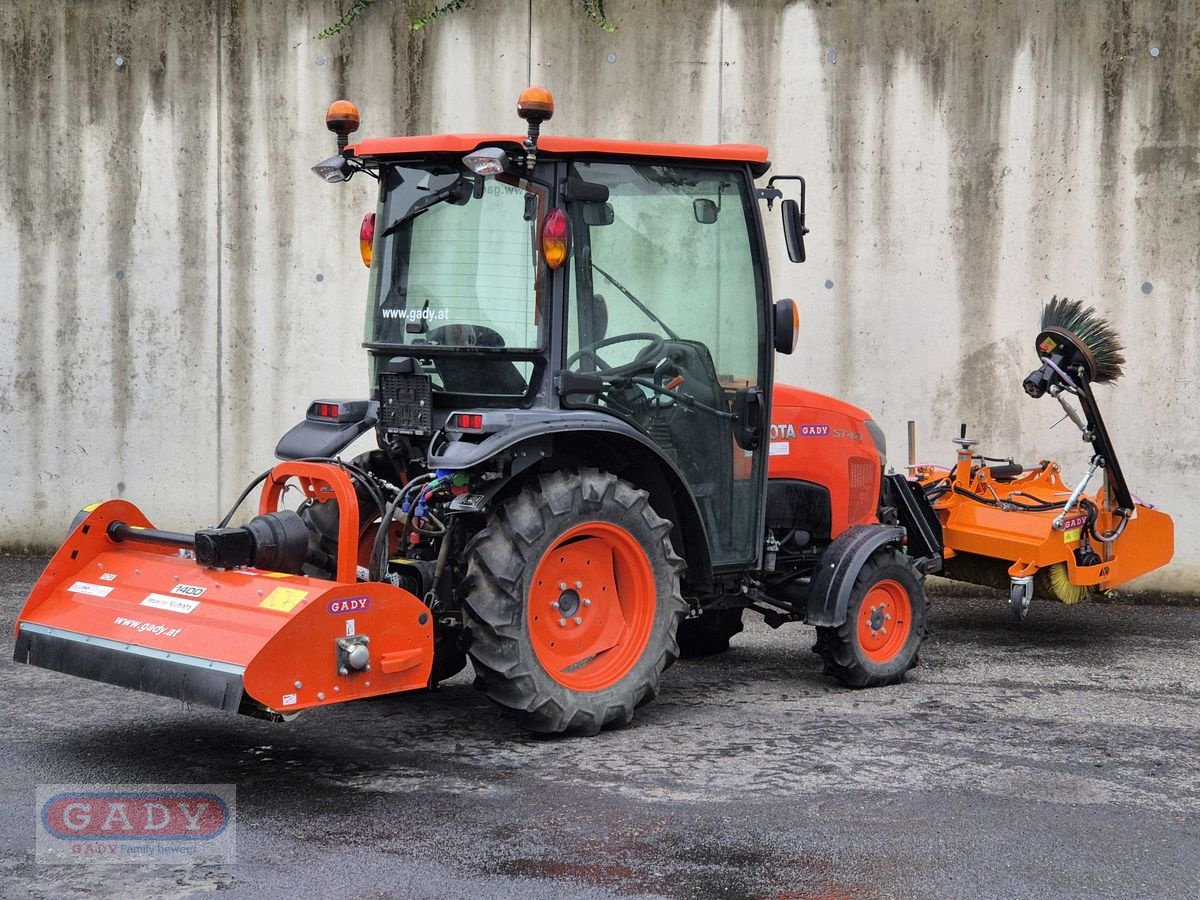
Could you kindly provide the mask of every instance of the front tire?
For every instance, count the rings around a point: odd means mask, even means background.
[[[670,544],[671,525],[650,507],[646,493],[608,473],[590,468],[544,474],[525,486],[517,496],[500,506],[469,546],[464,605],[478,687],[515,717],[519,725],[534,732],[595,734],[603,728],[628,724],[635,708],[655,697],[660,673],[677,658],[676,628],[687,607],[678,589],[682,563]]]
[[[851,593],[845,621],[837,627],[818,627],[815,650],[825,662],[826,672],[848,687],[860,688],[899,683],[916,663],[919,649],[926,635],[927,602],[921,577],[908,556],[885,547],[873,554],[860,571]]]

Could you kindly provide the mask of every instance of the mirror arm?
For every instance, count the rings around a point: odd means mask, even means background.
[[[802,237],[811,231],[805,225],[806,197],[806,182],[802,176],[786,175],[772,176],[768,181],[768,187],[761,191],[768,191],[775,190],[775,197],[781,197],[782,193],[773,187],[776,181],[795,180],[800,182],[800,198],[799,203],[800,211],[799,222],[801,230],[800,235]],[[768,201],[768,211],[772,204]]]
[[[767,188],[755,188],[755,197],[760,200],[766,200],[768,212],[773,210],[773,205],[775,201],[784,197],[782,191],[769,185]],[[776,179],[772,178],[771,183]]]

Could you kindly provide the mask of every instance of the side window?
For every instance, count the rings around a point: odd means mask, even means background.
[[[568,320],[568,355],[576,353],[582,343],[623,334],[662,333],[668,327],[681,338],[705,344],[721,377],[744,384],[758,381],[758,302],[744,193],[735,174],[654,166],[598,164],[579,164],[575,171],[582,180],[609,185],[612,224],[588,226],[577,216],[577,227],[587,227],[591,269],[585,272],[578,262],[571,286],[572,313]],[[641,349],[635,340],[624,346],[614,346],[604,360],[614,364],[627,361]],[[627,297],[622,288],[634,295],[639,303]]]

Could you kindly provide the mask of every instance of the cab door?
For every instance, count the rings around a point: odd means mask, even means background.
[[[607,200],[593,187],[576,192],[592,199],[571,205],[575,250],[568,294],[566,362],[574,371],[624,374],[589,402],[640,427],[678,467],[696,499],[707,531],[714,566],[744,567],[759,557],[767,448],[764,387],[770,378],[766,320],[767,290],[752,180],[746,167],[723,168],[678,164],[600,161],[572,163],[568,178],[607,188]]]

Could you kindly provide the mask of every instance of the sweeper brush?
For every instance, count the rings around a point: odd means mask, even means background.
[[[1062,465],[1047,459],[1027,468],[1011,459],[977,455],[963,425],[955,465],[949,469],[930,466],[914,467],[914,477],[932,506],[943,541],[944,576],[1008,590],[1013,618],[1023,620],[1034,597],[1073,604],[1169,563],[1173,553],[1173,524],[1169,517],[1131,494],[1092,390],[1092,384],[1116,382],[1126,362],[1118,335],[1094,308],[1076,300],[1054,296],[1044,308],[1034,348],[1040,365],[1024,379],[1023,389],[1033,399],[1048,394],[1057,401],[1093,450],[1087,472],[1073,487],[1062,480]],[[1093,494],[1084,493],[1098,470],[1104,482]]]
[[[1083,302],[1054,296],[1044,309],[1041,322],[1042,331],[1037,338],[1038,352],[1054,353],[1054,339],[1059,338],[1079,349],[1090,370],[1089,380],[1094,383],[1106,383],[1115,381],[1123,374],[1124,356],[1119,338],[1106,321],[1099,316],[1094,307],[1085,307]]]

